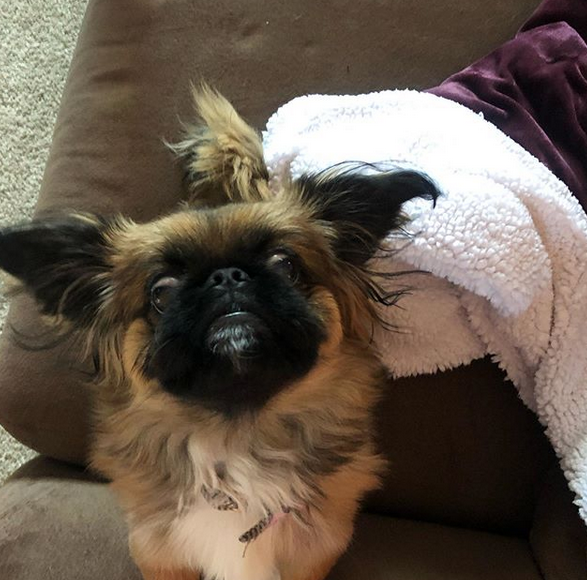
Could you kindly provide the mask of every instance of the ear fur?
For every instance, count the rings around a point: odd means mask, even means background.
[[[190,202],[195,203],[199,202],[211,206],[243,201],[257,201],[269,198],[268,174],[264,159],[260,135],[240,117],[227,99],[206,85],[202,85],[199,89],[193,89],[193,95],[196,109],[201,122],[201,126],[189,127],[184,140],[170,147],[186,162],[186,178],[190,194]]]
[[[317,218],[330,223],[336,231],[335,251],[340,259],[355,265],[362,265],[373,256],[383,238],[391,231],[400,227],[406,221],[400,209],[405,202],[416,197],[422,197],[435,201],[440,193],[430,178],[420,172],[409,170],[380,171],[375,167],[362,164],[344,164],[316,174],[302,176],[296,183],[304,203],[309,204]]]
[[[0,268],[21,282],[34,296],[40,304],[44,314],[74,320],[81,325],[90,324],[100,304],[100,299],[108,281],[109,266],[106,259],[108,242],[105,235],[109,228],[109,222],[96,218],[78,215],[69,217],[34,221],[24,225],[9,227],[0,230]]]

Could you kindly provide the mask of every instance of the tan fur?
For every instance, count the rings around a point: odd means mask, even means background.
[[[188,570],[165,569],[140,566],[140,556],[135,555],[135,559],[137,563],[144,580],[200,580],[200,576],[199,572]]]
[[[283,569],[282,576],[282,580],[324,580],[331,570],[338,559],[339,555],[324,558],[324,560],[315,564],[311,567],[304,566],[303,562],[301,565],[293,563]]]
[[[244,122],[229,102],[221,95],[207,86],[203,85],[198,89],[194,89],[193,94],[196,110],[204,126],[197,128],[189,128],[185,139],[171,147],[175,152],[186,159],[192,203],[204,204],[212,206],[219,205],[230,202],[267,200],[270,196],[268,185],[268,174],[263,157],[261,140],[259,134]]]

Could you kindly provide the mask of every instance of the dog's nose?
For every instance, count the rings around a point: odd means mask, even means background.
[[[212,288],[212,287],[221,288],[239,287],[246,283],[250,278],[246,272],[238,268],[224,268],[215,271],[210,275],[205,286]]]

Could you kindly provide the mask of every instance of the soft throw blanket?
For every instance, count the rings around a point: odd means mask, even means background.
[[[401,262],[388,259],[374,265],[381,270],[420,268],[434,275],[413,274],[401,281],[416,290],[402,301],[402,308],[383,312],[404,330],[400,333],[378,332],[378,345],[384,362],[395,377],[430,372],[466,363],[490,353],[517,387],[524,402],[537,413],[560,459],[583,518],[587,522],[587,217],[569,189],[542,163],[490,123],[466,107],[434,95],[412,91],[387,91],[359,96],[308,96],[295,99],[278,110],[269,121],[264,136],[266,159],[276,187],[290,175],[294,177],[349,160],[416,168],[428,173],[444,192],[435,209],[420,199],[405,207],[412,219],[410,228],[415,237],[410,245],[391,237],[386,241],[392,248],[402,244]]]

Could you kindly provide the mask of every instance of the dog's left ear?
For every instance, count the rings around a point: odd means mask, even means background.
[[[333,168],[318,174],[302,176],[296,183],[304,203],[309,204],[316,218],[328,222],[336,231],[335,250],[339,258],[355,265],[362,265],[373,256],[382,240],[389,232],[400,227],[405,221],[405,216],[401,213],[402,206],[406,201],[418,197],[427,198],[435,202],[439,194],[439,190],[431,179],[420,172],[410,170],[376,171],[372,167],[368,173],[358,171],[356,166]]]
[[[60,315],[83,326],[91,323],[104,297],[111,269],[107,259],[111,226],[108,220],[79,215],[68,217],[34,221],[27,224],[0,229],[0,268],[18,280],[38,301],[44,314],[55,316]]]

